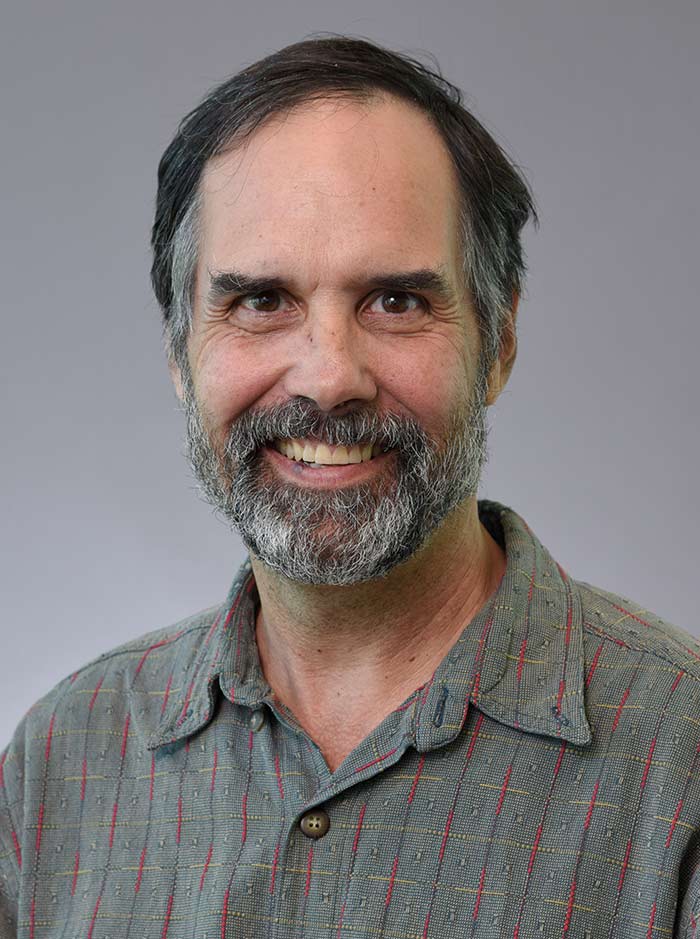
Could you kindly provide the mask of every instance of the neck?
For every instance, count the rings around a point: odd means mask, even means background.
[[[256,636],[262,669],[277,699],[294,713],[302,726],[317,741],[319,721],[324,728],[332,724],[334,704],[342,726],[356,725],[355,736],[361,739],[416,688],[425,683],[475,614],[497,588],[505,569],[505,554],[479,521],[475,498],[461,505],[416,554],[383,578],[350,586],[322,586],[294,583],[273,572],[253,556],[251,560],[260,599]]]

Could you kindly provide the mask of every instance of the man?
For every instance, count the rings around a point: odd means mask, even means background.
[[[482,126],[461,106],[456,89],[417,63],[364,41],[336,38],[297,43],[257,63],[212,92],[184,121],[160,164],[152,281],[164,312],[172,375],[187,416],[190,457],[205,494],[241,535],[250,552],[223,604],[113,650],[64,680],[27,714],[0,762],[0,937],[179,937],[620,937],[695,936],[700,909],[700,647],[690,636],[625,599],[571,578],[512,508],[475,498],[485,453],[485,409],[499,397],[516,360],[516,312],[524,271],[519,232],[535,212],[526,184]]]

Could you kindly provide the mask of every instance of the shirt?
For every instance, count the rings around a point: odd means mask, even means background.
[[[333,773],[291,713],[277,705],[261,670],[253,634],[258,597],[249,560],[242,566],[224,604],[108,652],[59,683],[26,714],[0,761],[0,937],[115,939],[321,939],[418,939],[572,937],[583,939],[696,937],[700,908],[700,645],[689,635],[624,598],[572,578],[554,559],[515,510],[484,499],[478,503],[481,520],[504,545],[508,565],[498,588],[468,625],[430,679],[376,727]]]

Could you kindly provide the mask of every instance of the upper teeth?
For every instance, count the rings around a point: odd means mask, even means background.
[[[348,448],[344,446],[333,446],[304,439],[293,439],[287,438],[274,441],[274,445],[277,450],[289,458],[298,461],[311,462],[324,465],[341,465],[364,462],[381,453],[381,449],[378,445],[366,444],[358,444]]]

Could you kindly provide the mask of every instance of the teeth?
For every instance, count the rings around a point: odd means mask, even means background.
[[[335,446],[331,447],[323,443],[315,444],[308,441],[288,438],[274,441],[274,448],[291,460],[302,461],[319,465],[340,465],[355,464],[368,461],[382,453],[381,447],[375,444],[354,445],[348,448],[344,446]]]
[[[325,444],[321,444],[316,447],[315,462],[324,465],[333,465],[333,459],[330,448]]]

